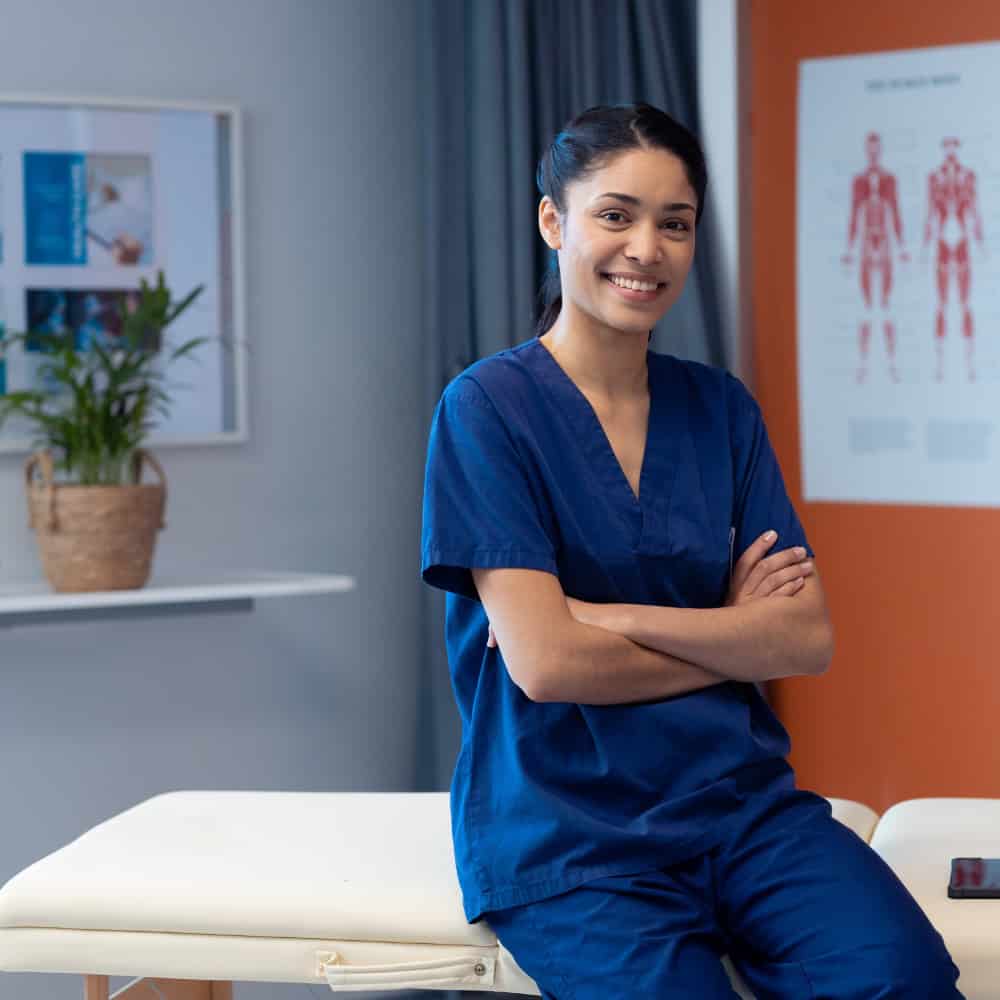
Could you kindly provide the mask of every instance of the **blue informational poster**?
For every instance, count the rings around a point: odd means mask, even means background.
[[[85,154],[66,152],[25,152],[24,157],[25,238],[25,263],[29,265],[86,266],[91,263],[113,266],[140,266],[153,264],[153,216],[152,165],[150,156],[138,154]]]
[[[31,265],[87,265],[86,227],[87,219],[86,157],[77,153],[49,152],[26,152],[23,156],[24,165],[25,263]]]

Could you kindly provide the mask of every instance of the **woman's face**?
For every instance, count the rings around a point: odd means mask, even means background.
[[[583,319],[612,330],[641,333],[649,331],[679,297],[691,265],[695,246],[696,197],[681,160],[670,152],[653,148],[639,148],[620,153],[584,177],[566,186],[566,213],[561,218],[553,202],[544,197],[539,207],[539,227],[548,245],[558,251],[564,310],[573,321]]]

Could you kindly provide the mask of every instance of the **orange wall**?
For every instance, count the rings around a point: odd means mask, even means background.
[[[795,353],[795,182],[797,62],[806,58],[1000,39],[1000,4],[981,0],[840,0],[749,0],[751,198],[751,272],[755,386],[791,492],[817,556],[836,631],[836,654],[830,671],[821,678],[797,678],[774,683],[771,698],[792,736],[792,757],[801,785],[829,795],[860,799],[880,811],[897,801],[918,796],[959,795],[1000,796],[1000,510],[802,502]]]

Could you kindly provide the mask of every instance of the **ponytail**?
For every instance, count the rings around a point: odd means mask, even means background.
[[[551,249],[549,263],[542,282],[538,298],[540,309],[540,313],[536,323],[535,336],[539,337],[546,333],[554,324],[560,313],[562,304],[561,281],[557,252]]]

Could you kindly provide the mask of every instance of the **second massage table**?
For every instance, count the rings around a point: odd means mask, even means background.
[[[327,984],[335,991],[434,989],[494,991],[539,996],[535,983],[523,973],[484,921],[470,925],[464,919],[452,852],[447,793],[312,793],[225,791],[177,791],[156,796],[96,826],[15,876],[0,891],[0,971],[82,973],[86,1000],[109,1000],[109,976],[136,977],[115,995],[121,1000],[230,1000],[234,980]],[[876,813],[861,804],[833,799],[834,815],[868,841],[877,821]],[[741,997],[752,996],[737,984]]]

